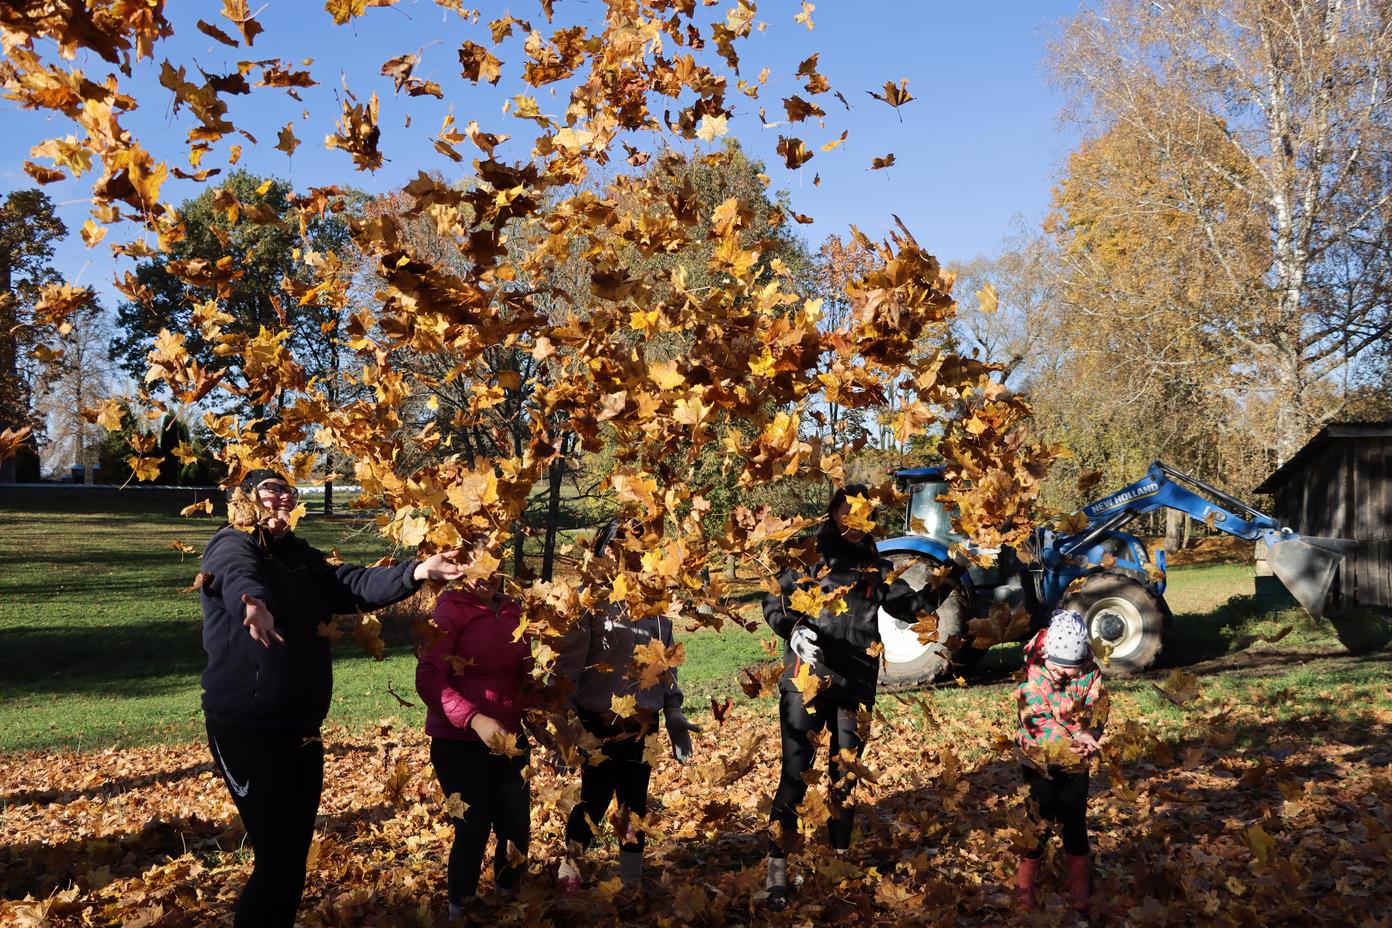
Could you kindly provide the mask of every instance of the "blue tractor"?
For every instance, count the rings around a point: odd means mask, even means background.
[[[1087,524],[1071,534],[1040,526],[1033,531],[1027,557],[1009,548],[993,551],[974,549],[951,529],[951,516],[942,497],[949,487],[942,466],[896,471],[899,488],[909,493],[904,535],[881,543],[878,548],[916,589],[951,574],[938,610],[938,639],[924,642],[911,625],[881,612],[880,629],[885,650],[880,681],[889,685],[907,686],[932,681],[954,664],[968,665],[985,652],[973,647],[967,626],[972,618],[986,616],[998,604],[1028,611],[1033,629],[1044,623],[1055,608],[1075,609],[1086,618],[1092,639],[1110,649],[1107,672],[1124,676],[1148,669],[1159,655],[1171,612],[1165,601],[1165,558],[1163,548],[1152,556],[1140,539],[1122,530],[1136,517],[1161,509],[1175,509],[1219,531],[1266,545],[1269,567],[1304,608],[1318,619],[1338,567],[1353,541],[1303,536],[1279,525],[1273,518],[1190,476],[1156,461],[1151,464],[1144,478],[1081,508]],[[959,546],[977,554],[994,556],[988,568],[973,564],[953,550]]]

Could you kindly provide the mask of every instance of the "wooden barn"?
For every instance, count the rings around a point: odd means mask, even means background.
[[[1369,423],[1329,424],[1255,490],[1274,497],[1273,513],[1282,525],[1306,535],[1343,537],[1357,541],[1355,552],[1346,558],[1335,582],[1334,605],[1363,607],[1392,614],[1392,421]]]

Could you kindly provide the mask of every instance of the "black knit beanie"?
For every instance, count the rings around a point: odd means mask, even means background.
[[[274,469],[266,468],[259,468],[249,472],[237,486],[249,494],[253,494],[256,487],[261,483],[270,479],[280,479],[289,484],[290,482],[282,473]],[[229,499],[235,488],[228,490]]]

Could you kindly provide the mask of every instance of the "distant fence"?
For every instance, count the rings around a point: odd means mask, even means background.
[[[37,509],[47,511],[101,511],[176,514],[185,507],[207,499],[214,503],[214,515],[224,515],[226,510],[226,492],[218,486],[167,486],[132,483],[128,485],[43,482],[39,483],[0,483],[0,509]],[[323,487],[301,487],[301,498],[311,513],[322,512]],[[334,486],[335,511],[342,511],[358,496],[360,488],[356,486]]]

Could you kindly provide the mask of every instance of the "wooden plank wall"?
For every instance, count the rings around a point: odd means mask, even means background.
[[[1368,608],[1392,610],[1392,437],[1345,440],[1351,464],[1353,510],[1349,536],[1358,540],[1359,545],[1346,568],[1343,583],[1347,601]]]
[[[1274,512],[1281,524],[1307,535],[1352,538],[1360,543],[1347,559],[1337,582],[1343,604],[1392,612],[1392,437],[1358,439],[1332,439],[1274,494]]]

